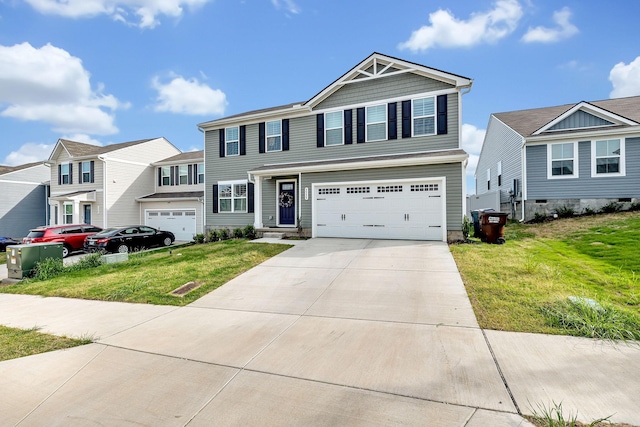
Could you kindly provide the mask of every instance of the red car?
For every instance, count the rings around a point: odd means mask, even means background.
[[[72,251],[83,250],[84,241],[87,236],[91,236],[103,230],[101,228],[88,224],[64,224],[66,225],[46,226],[40,227],[30,230],[29,234],[23,240],[23,244],[47,242],[56,243],[63,243],[63,257],[67,257]]]

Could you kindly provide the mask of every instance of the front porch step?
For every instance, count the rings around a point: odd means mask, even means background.
[[[263,235],[264,238],[270,238],[281,239],[285,237],[285,233],[279,232],[264,232]]]

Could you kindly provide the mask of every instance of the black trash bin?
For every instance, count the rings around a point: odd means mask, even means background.
[[[480,214],[481,240],[488,243],[492,243],[501,244],[505,243],[504,234],[504,229],[508,215],[508,213],[491,211],[485,211]]]

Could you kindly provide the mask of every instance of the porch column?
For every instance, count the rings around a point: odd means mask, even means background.
[[[258,176],[255,176],[254,189],[254,228],[258,229],[263,227],[262,218],[262,204],[261,189],[262,177]]]

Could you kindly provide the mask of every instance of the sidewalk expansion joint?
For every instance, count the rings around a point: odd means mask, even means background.
[[[491,355],[493,359],[498,372],[505,387],[517,411],[518,415],[522,416],[523,415],[520,409],[510,388],[501,368],[488,338],[484,329],[480,328]]]

